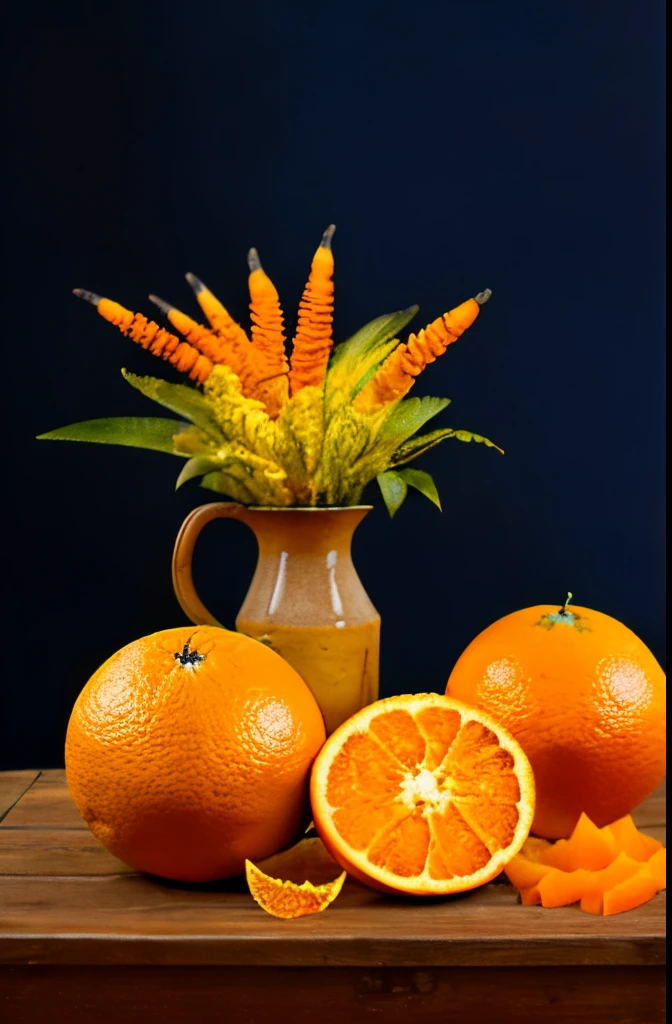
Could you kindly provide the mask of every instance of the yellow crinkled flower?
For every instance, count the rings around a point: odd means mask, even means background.
[[[358,475],[353,475],[350,469],[365,451],[373,439],[377,418],[359,412],[351,405],[346,404],[342,406],[332,415],[325,432],[321,458],[315,474],[315,486],[319,504],[356,504],[367,480],[360,480]]]
[[[284,507],[294,504],[294,495],[286,485],[287,474],[283,468],[275,462],[258,455],[240,444],[232,443],[221,447],[217,454],[222,470],[250,491],[256,504],[265,505],[269,504],[280,507]]]
[[[314,475],[321,455],[324,431],[323,388],[314,386],[306,386],[297,392],[284,408],[275,422],[277,457],[288,473],[288,484],[295,493],[299,504],[315,505]]]
[[[262,402],[243,396],[239,377],[225,366],[218,366],[213,369],[204,386],[205,395],[212,405],[214,419],[226,437],[232,441],[237,441],[250,450],[271,460],[275,460],[276,434],[275,421],[270,419]]]

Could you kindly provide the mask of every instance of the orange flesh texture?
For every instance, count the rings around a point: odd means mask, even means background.
[[[564,624],[557,605],[541,605],[510,614],[490,625],[464,650],[449,678],[446,694],[487,711],[517,739],[533,766],[538,800],[532,832],[550,839],[568,838],[584,811],[599,828],[617,820],[643,802],[661,782],[665,773],[665,674],[653,655],[631,630],[608,615],[570,604],[571,624]]]
[[[522,751],[491,720],[447,698],[433,694],[391,698],[367,707],[334,732],[318,757],[310,780],[314,822],[330,854],[351,874],[370,885],[386,890],[432,895],[470,889],[493,878],[524,842],[533,810],[533,780]]]
[[[128,645],[105,663],[85,686],[73,709],[66,738],[66,775],[73,801],[95,835],[112,853],[138,870],[184,881],[207,881],[242,873],[246,857],[257,861],[288,845],[308,822],[308,778],[312,761],[325,739],[323,720],[315,699],[296,672],[278,656],[257,641],[219,628],[186,626],[157,633]],[[175,656],[186,643],[204,659],[193,667],[182,666]]]

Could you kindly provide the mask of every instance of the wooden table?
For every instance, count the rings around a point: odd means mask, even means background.
[[[429,903],[384,897],[349,880],[335,904],[322,914],[290,922],[273,919],[257,907],[240,881],[203,886],[166,883],[134,872],[113,857],[95,840],[72,805],[62,771],[23,771],[0,774],[0,1017],[9,1024],[78,1024],[111,1024],[226,1021],[235,1024],[385,1021],[409,1024],[492,1021],[503,1024],[603,1021],[612,1024],[656,1024],[664,1019],[664,892],[638,910],[608,918],[595,918],[574,907],[554,910],[519,906],[515,890],[502,878],[468,895]],[[634,815],[641,828],[664,841],[665,803],[663,787]]]

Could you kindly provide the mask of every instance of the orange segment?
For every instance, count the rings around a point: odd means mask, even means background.
[[[662,848],[662,844],[653,838],[644,834],[637,829],[631,816],[627,815],[610,824],[608,827],[614,837],[617,851],[626,853],[634,859],[640,861],[645,861]]]
[[[548,865],[529,860],[522,852],[515,857],[505,866],[505,872],[511,884],[521,891],[538,885],[540,881],[552,868]]]
[[[393,756],[386,752],[372,736],[365,734],[352,734],[335,757],[328,781],[327,798],[330,805],[337,809],[338,829],[356,849],[365,849],[377,833],[390,819],[388,805],[398,791],[403,778],[403,768]],[[407,812],[405,808],[395,807],[395,816]]]
[[[567,872],[552,868],[540,881],[538,885],[542,905],[546,908],[555,908],[572,904],[580,900],[589,881],[589,872],[583,869]]]
[[[582,868],[592,871],[598,871],[610,864],[616,854],[616,842],[614,834],[609,827],[598,828],[584,812],[580,817],[569,839],[556,842],[550,849],[545,862],[564,871],[572,871]]]
[[[607,867],[600,871],[595,871],[591,873],[581,900],[581,909],[587,912],[595,914],[602,914],[604,893],[608,890],[630,878],[640,870],[641,864],[624,853],[620,853]]]
[[[435,879],[447,879],[457,876],[469,875],[474,869],[478,870],[485,867],[490,860],[490,852],[469,826],[459,810],[453,805],[449,805],[443,813],[434,814],[431,818],[432,841],[429,860],[427,865],[430,876]]]
[[[524,906],[542,903],[544,907],[559,907],[580,901],[581,910],[597,915],[608,915],[634,909],[666,886],[666,851],[658,841],[638,831],[629,816],[600,829],[583,813],[569,840],[561,840],[553,844],[535,837],[528,838],[521,850],[504,868],[509,879],[519,890]]]
[[[461,718],[459,712],[445,708],[429,706],[416,713],[415,720],[427,744],[425,761],[427,769],[434,770],[443,761],[458,733],[461,727]]]
[[[571,853],[568,840],[560,840],[549,846],[544,855],[543,859],[545,863],[554,868],[563,871],[569,871],[574,870]]]
[[[534,811],[534,781],[529,763],[518,743],[490,717],[479,710],[435,693],[386,698],[358,712],[331,735],[315,760],[311,778],[311,795],[314,823],[329,852],[344,869],[377,889],[423,895],[436,895],[465,890],[490,881],[517,854],[528,834]]]
[[[535,885],[527,889],[521,890],[520,895],[522,904],[528,906],[539,905],[541,902],[541,896],[539,892],[538,886]]]
[[[413,769],[418,764],[423,762],[426,754],[426,744],[414,719],[407,711],[400,709],[373,718],[370,724],[369,730],[396,758],[406,769]]]
[[[367,854],[371,864],[379,866],[387,871],[402,877],[416,876],[422,873],[426,862],[429,848],[430,834],[428,822],[419,809],[386,826],[380,831],[368,849]]]
[[[641,868],[637,873],[604,893],[603,914],[608,916],[633,909],[650,900],[657,892],[657,886],[655,880],[646,868]]]
[[[648,869],[654,878],[659,890],[666,888],[666,849],[661,848],[648,860]]]

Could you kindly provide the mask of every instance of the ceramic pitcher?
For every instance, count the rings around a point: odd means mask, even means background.
[[[234,518],[247,524],[257,537],[259,557],[251,585],[236,620],[236,630],[269,645],[296,669],[314,693],[323,714],[328,735],[351,714],[378,698],[380,617],[369,599],[351,560],[352,534],[372,506],[336,508],[250,508],[236,503],[214,502],[196,508],[184,521],[176,542],[173,559],[173,584],[181,607],[194,624],[221,625],[197,597],[192,577],[192,557],[197,538],[204,526],[217,517]]]

